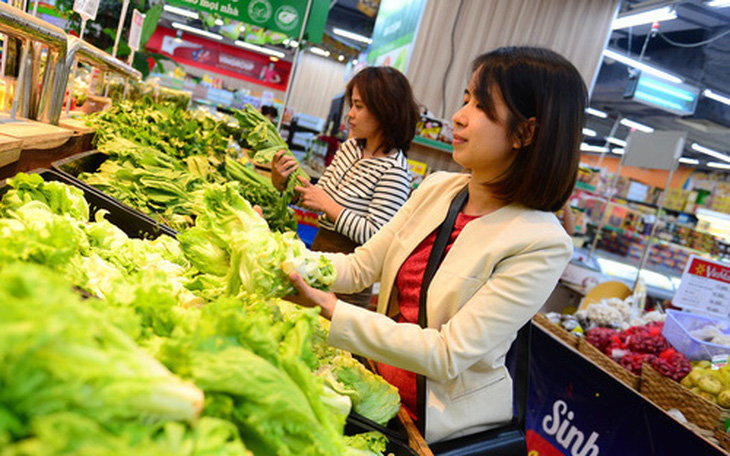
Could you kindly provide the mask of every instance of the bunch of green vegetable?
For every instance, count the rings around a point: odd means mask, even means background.
[[[57,182],[46,182],[37,174],[28,175],[21,173],[7,182],[10,188],[0,202],[0,261],[28,261],[46,265],[66,274],[75,285],[95,296],[101,297],[117,286],[123,288],[143,272],[159,272],[175,291],[175,299],[181,304],[193,304],[202,300],[184,287],[189,280],[190,264],[175,240],[165,235],[151,241],[131,238],[103,218],[103,211],[97,212],[95,221],[89,222],[89,210],[80,190]]]
[[[247,104],[242,111],[235,112],[234,115],[245,133],[244,138],[254,153],[251,158],[255,163],[265,166],[270,166],[273,159],[276,153],[281,150],[285,150],[287,154],[296,159],[289,149],[286,143],[281,137],[273,124],[257,110],[252,105]],[[299,177],[301,177],[309,182],[310,178],[300,167],[288,177],[284,200],[291,201],[294,191],[294,187],[301,185]]]
[[[44,440],[43,433],[56,426],[76,426],[83,422],[83,427],[123,435],[128,431],[127,425],[149,426],[170,421],[193,422],[201,412],[204,400],[202,392],[191,383],[180,380],[157,361],[137,347],[132,340],[74,293],[65,278],[42,266],[24,263],[7,263],[0,266],[0,351],[0,442],[18,441],[34,435]],[[77,443],[67,441],[65,446]]]
[[[223,118],[217,118],[206,111],[198,110],[193,111],[178,107],[171,103],[155,102],[148,97],[136,102],[121,102],[113,105],[111,109],[89,116],[87,121],[97,129],[97,143],[101,145],[109,140],[120,137],[134,141],[142,145],[153,147],[172,157],[180,159],[195,155],[222,157],[226,155],[230,142],[238,138],[241,134],[240,128],[234,122],[230,122]]]
[[[279,231],[296,230],[293,212],[286,204],[292,198],[282,199],[270,182],[252,171],[231,155],[236,142],[245,132],[234,122],[197,111],[193,112],[162,103],[156,104],[147,99],[136,103],[122,103],[108,111],[91,117],[90,122],[97,127],[97,149],[110,156],[95,173],[81,173],[80,179],[123,202],[140,210],[176,230],[183,230],[195,224],[196,192],[209,183],[223,183],[232,179],[241,182],[241,193],[251,204],[262,207],[266,219],[272,229]]]
[[[94,173],[82,173],[79,178],[98,189],[131,206],[138,208],[163,223],[177,230],[192,226],[195,207],[195,192],[205,186],[206,178],[201,176],[205,170],[194,156],[188,158],[188,165],[150,146],[144,146],[123,137],[115,137],[99,145],[99,150],[109,155],[111,158],[102,163],[98,171]],[[196,172],[190,172],[188,168],[193,168]]]
[[[209,185],[204,191],[201,214],[197,218],[196,226],[179,235],[181,246],[193,265],[202,272],[217,275],[227,274],[228,294],[237,295],[240,291],[265,297],[282,297],[295,292],[286,274],[296,271],[313,287],[325,290],[334,282],[335,272],[332,264],[321,255],[309,251],[293,232],[283,233],[272,232],[264,221],[241,196],[236,184],[232,182],[224,185]]]
[[[341,433],[352,403],[363,416],[382,422],[400,403],[383,381],[327,345],[327,326],[316,309],[306,309],[281,301],[262,298],[290,293],[282,262],[300,270],[306,279],[325,288],[335,276],[330,264],[311,254],[290,234],[273,233],[240,195],[236,183],[209,186],[201,202],[203,209],[199,225],[180,235],[182,244],[164,235],[154,241],[131,239],[101,216],[91,223],[81,193],[60,184],[43,182],[39,175],[19,175],[11,183],[0,207],[0,303],[0,402],[0,445],[9,444],[1,454],[101,454],[105,453],[194,454],[245,454],[241,440],[257,455],[284,454],[361,454],[363,442],[345,442]],[[160,378],[136,371],[135,357],[124,351],[124,346],[138,354],[133,339],[177,376],[197,385],[207,395],[202,419],[194,429],[172,421],[178,394],[187,391],[183,386],[164,388],[168,372],[147,358]],[[54,366],[45,367],[55,384],[46,394],[46,383],[16,382],[11,378],[43,380],[33,356],[14,356],[30,346],[20,335],[39,344],[49,342],[57,352],[31,348]],[[72,294],[59,288],[68,281],[102,298],[58,306],[66,320],[49,309]],[[27,270],[33,265],[11,263],[18,260],[48,264],[63,272],[64,280]],[[98,384],[100,393],[87,403],[89,392],[62,400],[50,395]],[[127,371],[131,373],[118,396],[108,382]],[[4,323],[29,318],[37,312],[44,314],[35,322],[3,327]],[[134,380],[142,379],[148,388],[161,388],[151,400]],[[152,427],[131,421],[130,412],[160,424]],[[115,363],[101,376],[97,369],[101,362]],[[23,367],[7,375],[3,370],[6,365]],[[3,402],[5,390],[13,394],[12,404]],[[377,450],[379,440],[366,440]],[[75,335],[72,323],[84,329]],[[155,409],[141,410],[161,400]],[[21,394],[31,395],[15,404]],[[75,348],[67,350],[61,339]],[[24,309],[12,302],[25,302]]]

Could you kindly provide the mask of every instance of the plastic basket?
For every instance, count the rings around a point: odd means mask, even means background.
[[[79,181],[56,171],[47,169],[37,169],[28,172],[40,175],[46,181],[56,181],[79,188],[84,192],[84,197],[89,205],[90,220],[94,220],[96,213],[100,210],[107,210],[106,219],[132,238],[153,239],[163,234],[167,234],[157,222],[128,208],[115,200],[88,186],[84,185]],[[0,197],[6,193],[9,188],[6,182],[1,182],[0,187]]]
[[[726,323],[716,318],[667,309],[667,318],[662,333],[669,343],[678,351],[684,354],[691,360],[710,360],[714,355],[730,354],[730,346],[725,346],[703,341],[693,336],[690,332],[709,326],[716,326],[720,323]],[[723,330],[724,334],[730,334],[730,325],[725,324]]]
[[[92,151],[84,152],[52,163],[53,171],[64,176],[72,182],[71,184],[80,188],[86,192],[84,193],[94,194],[106,199],[116,207],[120,208],[123,212],[128,213],[141,220],[146,220],[145,223],[154,225],[156,230],[161,234],[163,233],[175,237],[178,233],[171,228],[157,221],[135,208],[131,207],[126,204],[90,185],[78,179],[79,174],[86,172],[91,173],[96,172],[99,168],[110,156],[98,151],[94,150]]]

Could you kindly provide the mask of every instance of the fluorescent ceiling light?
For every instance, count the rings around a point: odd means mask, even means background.
[[[594,130],[587,128],[583,128],[582,131],[583,135],[590,137],[594,137],[597,136],[596,130],[595,132]]]
[[[730,98],[713,92],[713,91],[709,89],[705,89],[702,94],[706,97],[725,104],[730,106]]]
[[[247,49],[260,53],[280,58],[284,58],[286,55],[285,53],[260,46],[251,44],[240,40],[236,40],[235,43],[238,46]]]
[[[173,22],[172,25],[174,28],[210,38],[216,40],[220,41],[224,38],[221,35],[213,33],[200,29],[176,22]]]
[[[325,57],[329,57],[330,53],[329,51],[322,49],[318,47],[310,47],[308,50],[314,54],[319,55]]]
[[[701,162],[699,160],[691,158],[685,157],[680,157],[679,160],[679,162],[684,164],[691,165],[697,165]]]
[[[358,34],[342,29],[335,27],[332,32],[336,35],[349,39],[367,44],[372,43],[372,39],[362,35]]]
[[[290,39],[285,39],[283,42],[284,45],[296,48],[300,45],[299,44],[296,40]]]
[[[657,9],[631,14],[626,14],[619,17],[612,22],[612,30],[620,29],[648,23],[653,23],[659,21],[669,21],[677,18],[676,12],[669,6],[665,6]]]
[[[680,78],[646,64],[610,49],[605,49],[602,54],[607,57],[620,62],[637,69],[674,83],[680,83],[684,81]]]
[[[709,167],[720,169],[730,169],[730,163],[708,162],[707,165]]]
[[[707,6],[717,8],[721,8],[730,6],[730,0],[713,0],[709,2],[708,1]]]
[[[164,8],[165,11],[181,16],[186,17],[193,19],[199,19],[198,13],[186,9],[173,6],[169,5],[165,5]]]
[[[222,26],[224,25],[224,21],[221,19],[216,19],[214,23],[216,23],[214,24],[218,26]]]
[[[592,108],[589,107],[584,110],[587,114],[595,116],[595,117],[604,118],[604,119],[608,117],[608,114],[602,111]]]
[[[625,149],[623,148],[614,148],[610,150],[612,153],[618,155],[622,155],[625,153]]]
[[[718,159],[728,162],[730,162],[730,156],[715,150],[708,148],[697,143],[692,143],[691,148],[696,151],[712,157]]]
[[[627,142],[623,140],[613,137],[606,137],[606,141],[613,144],[623,147],[627,146]]]
[[[631,120],[626,118],[620,120],[620,124],[633,129],[648,133],[654,132],[654,129],[650,127],[640,123]]]
[[[581,143],[580,148],[581,151],[590,152],[597,152],[601,153],[604,152],[608,152],[608,148],[600,146],[596,146],[585,143]]]

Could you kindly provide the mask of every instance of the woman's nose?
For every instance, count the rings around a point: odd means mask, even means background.
[[[453,114],[452,118],[452,122],[454,125],[465,126],[466,124],[466,120],[464,114],[462,113],[463,109],[464,108],[460,108],[457,112]]]

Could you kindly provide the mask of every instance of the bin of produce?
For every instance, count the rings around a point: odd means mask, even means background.
[[[47,169],[36,169],[28,172],[38,174],[46,181],[56,181],[79,188],[84,192],[84,197],[89,205],[90,220],[94,220],[97,212],[101,210],[107,211],[106,220],[115,225],[131,238],[154,239],[162,234],[175,235],[174,231],[156,222],[145,215],[131,209],[91,187],[66,174]],[[0,198],[9,189],[4,180],[0,185]]]
[[[409,447],[408,440],[408,434],[403,424],[397,416],[394,418],[385,426],[379,424],[354,412],[350,412],[347,418],[345,430],[345,435],[352,436],[361,435],[365,436],[369,433],[375,432],[379,432],[385,436],[388,440],[383,454],[387,454],[397,456],[407,456],[418,455],[415,451]]]
[[[116,207],[120,208],[124,212],[132,215],[140,220],[144,220],[147,225],[151,224],[156,227],[157,235],[164,233],[173,237],[177,235],[177,232],[171,228],[153,219],[149,216],[86,183],[78,179],[79,174],[86,172],[92,173],[97,171],[101,165],[109,158],[109,156],[96,150],[92,150],[59,160],[52,163],[53,171],[69,180],[69,184],[81,188],[86,193],[91,193],[99,196],[107,200]],[[125,229],[117,224],[120,228]]]
[[[691,360],[711,360],[714,355],[730,355],[730,323],[716,318],[668,309],[666,321],[663,330],[663,334],[669,343],[678,351],[684,354]]]

